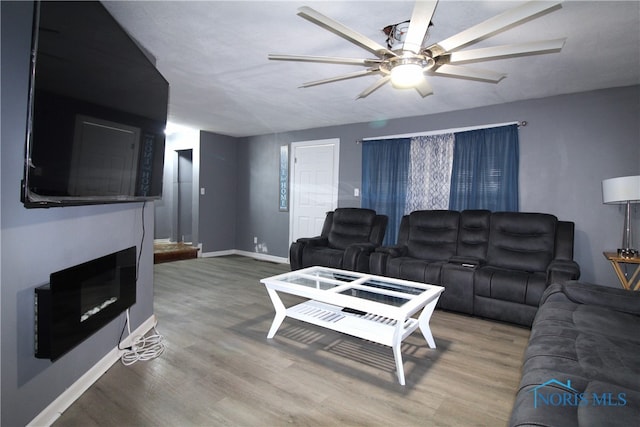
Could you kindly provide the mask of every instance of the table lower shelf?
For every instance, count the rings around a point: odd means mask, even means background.
[[[398,320],[370,313],[362,314],[344,312],[342,307],[311,300],[291,307],[286,310],[286,316],[302,321],[329,329],[388,346],[393,346],[397,327]],[[408,318],[400,328],[401,335],[398,342],[403,340],[418,328],[418,319]]]

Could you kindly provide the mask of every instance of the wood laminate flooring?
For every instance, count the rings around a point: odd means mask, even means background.
[[[158,320],[158,332],[165,336],[166,351],[160,358],[127,366],[117,362],[56,421],[55,426],[338,426],[503,426],[507,424],[519,382],[521,361],[530,331],[516,326],[435,310],[430,324],[438,348],[431,350],[418,330],[403,342],[402,349],[407,385],[398,385],[392,349],[287,318],[272,341],[265,338],[275,312],[260,279],[286,271],[290,267],[239,256],[215,258],[200,258],[155,265],[155,310]],[[295,296],[282,295],[285,304],[296,302]]]

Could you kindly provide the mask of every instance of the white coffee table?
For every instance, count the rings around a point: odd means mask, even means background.
[[[401,342],[419,327],[430,348],[436,347],[429,325],[430,319],[440,295],[444,291],[443,287],[372,275],[323,267],[309,267],[260,280],[265,286],[275,309],[275,317],[266,338],[273,338],[285,318],[289,317],[367,340],[392,347],[395,360],[398,379],[401,385],[405,385],[405,381],[401,350]],[[279,297],[278,292],[296,295],[307,299],[307,301],[287,308]],[[422,310],[417,318],[411,317]]]

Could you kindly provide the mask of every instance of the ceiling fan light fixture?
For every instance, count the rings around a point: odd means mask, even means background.
[[[399,64],[392,68],[391,73],[391,82],[394,87],[402,89],[405,88],[413,88],[419,84],[424,79],[423,68],[419,63],[409,62],[405,63]]]
[[[269,55],[269,59],[355,65],[366,66],[365,70],[303,84],[302,88],[369,75],[382,75],[379,79],[358,95],[357,99],[364,98],[390,81],[395,89],[414,88],[423,98],[433,93],[425,74],[435,74],[498,83],[506,75],[491,71],[461,66],[455,63],[486,60],[560,51],[566,39],[545,40],[459,51],[457,50],[485,39],[496,33],[525,22],[557,7],[562,0],[544,1],[530,0],[436,43],[425,46],[438,0],[428,1],[416,0],[410,20],[386,26],[382,31],[388,36],[386,47],[305,5],[298,9],[300,16],[374,54],[376,58],[350,58],[298,55]]]

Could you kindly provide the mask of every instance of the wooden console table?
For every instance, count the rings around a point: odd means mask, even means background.
[[[604,256],[609,260],[623,287],[628,290],[640,290],[640,257],[627,258],[619,256],[616,252],[603,252]],[[627,277],[621,268],[621,264],[635,264],[635,269],[628,280]]]

